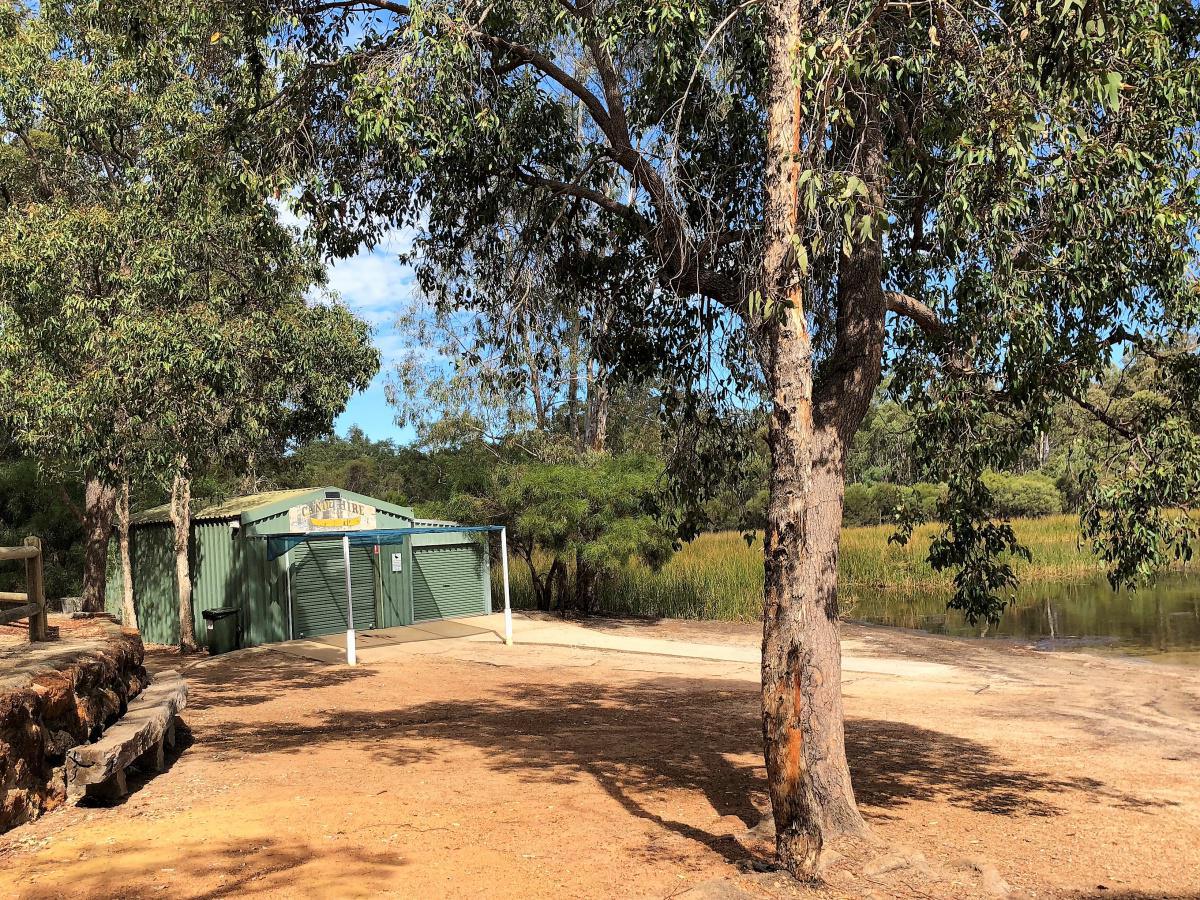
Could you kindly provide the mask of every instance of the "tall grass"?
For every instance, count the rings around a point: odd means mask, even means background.
[[[603,578],[600,588],[602,609],[607,613],[660,617],[749,621],[760,618],[763,575],[761,536],[750,547],[736,531],[702,535],[679,551],[657,572],[640,563],[631,563],[615,574]],[[917,529],[907,547],[887,543],[893,529],[887,526],[854,527],[843,530],[839,570],[842,605],[852,613],[855,598],[868,592],[950,591],[951,574],[933,572],[926,561],[929,543],[939,526],[927,525]],[[1086,581],[1103,574],[1103,565],[1079,542],[1078,520],[1071,515],[1014,521],[1018,537],[1032,552],[1032,561],[1015,560],[1014,569],[1024,583]],[[518,562],[512,567],[511,582],[514,606],[528,608],[534,605],[528,570]]]

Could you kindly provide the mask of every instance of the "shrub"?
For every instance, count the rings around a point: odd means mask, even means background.
[[[993,496],[996,512],[1005,518],[1046,516],[1061,513],[1063,508],[1062,498],[1055,484],[1050,478],[1039,474],[1013,475],[995,472],[989,472],[984,475],[984,483]]]

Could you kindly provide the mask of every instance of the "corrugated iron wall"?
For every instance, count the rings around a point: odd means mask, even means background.
[[[373,560],[378,578],[378,627],[406,625],[421,617],[469,615],[490,612],[489,561],[485,541],[450,527],[439,533],[414,535],[380,547]],[[198,641],[203,646],[206,640],[203,610],[229,606],[239,607],[244,646],[290,639],[288,603],[288,564],[296,562],[295,552],[268,561],[266,540],[244,536],[231,520],[193,522],[192,530],[193,607]],[[172,526],[147,523],[134,528],[131,535],[135,601],[144,641],[172,645],[178,643],[178,616]],[[120,617],[121,582],[114,541],[110,553],[110,580],[106,598],[108,610]],[[256,532],[267,533],[286,525],[287,512],[254,523]],[[404,528],[413,522],[380,509],[380,528]],[[391,570],[391,553],[402,553],[402,572]],[[415,597],[414,580],[420,582],[420,601]]]
[[[174,559],[173,528],[168,525],[150,525],[133,529],[131,533],[131,559],[135,604],[139,627],[144,643],[177,644],[179,637],[178,593]]]
[[[286,640],[288,636],[286,578],[285,561],[283,557],[273,561],[268,560],[266,542],[242,537],[239,531],[232,528],[230,521],[198,522],[193,529],[193,551],[194,603],[198,630],[203,628],[202,610],[230,606],[239,607],[244,645]]]
[[[410,540],[402,540],[394,544],[379,545],[380,598],[379,609],[380,627],[390,627],[412,624],[413,620],[412,593],[412,581],[411,574],[413,570],[412,544]],[[401,554],[401,571],[394,572],[392,566],[392,554]]]
[[[460,544],[415,548],[412,582],[414,619],[419,621],[480,615],[490,612],[490,583],[486,552],[480,544],[473,542]]]

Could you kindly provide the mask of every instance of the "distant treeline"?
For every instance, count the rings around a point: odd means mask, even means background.
[[[944,485],[921,482],[910,485],[902,485],[889,482],[853,483],[846,486],[843,520],[845,525],[877,525],[892,522],[901,511],[910,510],[917,512],[922,520],[935,520],[938,514],[938,503],[945,493]],[[1053,479],[1038,473],[1019,475],[992,472],[986,475],[984,480],[992,494],[998,514],[1007,518],[1033,518],[1058,514],[1068,507],[1063,496]]]

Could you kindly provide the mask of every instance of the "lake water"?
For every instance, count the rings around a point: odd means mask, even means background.
[[[882,591],[864,597],[856,592],[854,606],[846,612],[850,619],[892,626],[912,628],[937,634],[1032,641],[1040,648],[1050,650],[1079,650],[1136,655],[1155,661],[1200,665],[1200,574],[1162,576],[1155,585],[1135,591],[1113,591],[1106,581],[1077,584],[1030,585],[1019,589],[1015,603],[1008,606],[999,625],[968,625],[958,612],[945,610],[946,595],[908,595]]]

